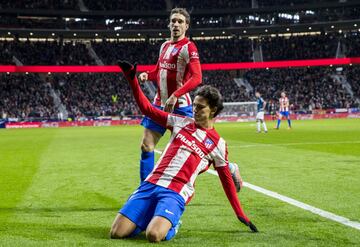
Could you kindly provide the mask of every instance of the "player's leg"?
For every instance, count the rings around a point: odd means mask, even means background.
[[[279,129],[282,117],[282,113],[280,111],[279,116],[277,122],[276,130],[277,129]]]
[[[287,118],[288,124],[288,128],[291,128],[291,124],[290,115],[288,111],[287,113]]]
[[[261,116],[261,112],[258,112],[256,116],[257,131],[259,133],[261,133],[261,127],[260,122]]]
[[[141,145],[141,149],[140,170],[140,177],[141,181],[144,181],[146,177],[150,174],[154,167],[155,157],[154,151],[155,147],[159,141],[162,136],[162,134],[153,130],[146,128],[145,127]]]
[[[178,231],[180,224],[181,224],[180,219],[184,211],[185,207],[185,200],[177,193],[171,190],[159,186],[157,190],[156,199],[158,200],[154,215],[148,226],[146,230],[146,235],[149,241],[154,242],[158,242],[162,240],[171,240],[175,236]]]
[[[138,228],[138,230],[136,224],[126,217],[119,213],[116,217],[112,225],[110,232],[110,237],[114,239],[129,237],[135,230],[140,231],[138,232],[142,231]]]
[[[111,228],[110,235],[111,238],[120,238],[131,237],[135,236],[141,232],[146,229],[155,212],[156,204],[153,199],[154,195],[154,191],[156,190],[157,186],[150,183],[144,182],[139,187],[129,198],[128,200],[120,210],[113,223]]]
[[[267,127],[264,119],[262,119],[261,122],[263,126],[264,132],[267,133],[268,129],[267,131]]]
[[[257,132],[260,133],[261,133],[260,119],[256,119],[257,127]]]
[[[152,220],[150,222],[146,230],[146,235],[147,239],[151,242],[159,242],[165,239],[169,231],[172,227],[172,223],[167,219],[163,217],[159,216],[154,216]]]

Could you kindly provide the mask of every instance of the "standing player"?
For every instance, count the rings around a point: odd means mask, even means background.
[[[188,30],[190,22],[190,14],[183,8],[175,8],[171,10],[169,27],[171,32],[170,40],[163,43],[160,49],[159,56],[156,67],[153,71],[141,73],[139,76],[139,81],[142,82],[149,80],[157,83],[158,90],[153,103],[157,108],[162,109],[167,112],[173,112],[180,115],[192,117],[192,102],[189,93],[201,83],[202,79],[202,75],[198,52],[195,44],[185,37],[186,31]],[[145,117],[141,124],[145,127],[141,146],[140,175],[141,182],[147,177],[154,168],[154,149],[160,139],[167,129],[148,118],[150,117]]]
[[[287,97],[285,92],[281,92],[281,96],[279,100],[280,109],[279,110],[279,115],[277,123],[277,125],[276,129],[279,129],[282,117],[283,116],[285,116],[287,118],[288,124],[288,128],[291,129],[291,123],[289,111],[289,101]]]
[[[218,134],[213,126],[215,117],[223,108],[221,95],[218,90],[210,86],[204,86],[197,91],[193,106],[194,119],[169,113],[152,106],[143,93],[136,78],[136,67],[122,60],[119,65],[130,84],[136,101],[142,113],[151,118],[160,125],[172,131],[170,140],[165,150],[157,163],[155,168],[146,179],[131,196],[119,212],[114,221],[110,232],[111,238],[122,238],[134,236],[146,230],[146,237],[151,242],[159,242],[163,240],[169,240],[174,237],[178,230],[180,218],[185,208],[186,203],[190,201],[195,189],[194,184],[197,176],[208,169],[211,164],[215,167],[229,201],[240,221],[250,228],[253,232],[257,232],[257,228],[245,214],[238,199],[228,166],[228,156],[226,143]]]
[[[264,132],[267,133],[267,127],[264,118],[264,114],[266,103],[261,96],[260,92],[258,91],[256,91],[255,95],[257,99],[257,113],[256,117],[257,127],[257,132],[260,133],[261,133],[261,123],[263,126]]]

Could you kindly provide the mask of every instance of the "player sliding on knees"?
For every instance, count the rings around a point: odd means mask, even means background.
[[[122,238],[135,236],[142,231],[146,231],[146,237],[151,242],[156,242],[172,239],[178,231],[180,218],[184,211],[186,205],[191,199],[194,193],[194,184],[198,175],[213,165],[217,171],[227,197],[238,219],[256,233],[257,229],[245,214],[238,199],[235,187],[228,166],[228,156],[226,143],[218,134],[214,128],[214,118],[223,108],[221,95],[218,90],[210,86],[203,86],[197,90],[193,105],[194,118],[177,115],[163,111],[151,105],[141,90],[136,77],[136,67],[127,62],[120,61],[119,65],[130,84],[136,101],[142,113],[163,127],[171,130],[171,138],[154,169],[146,179],[132,195],[120,210],[113,223],[110,234],[112,238]]]
[[[261,123],[266,134],[268,132],[264,117],[264,114],[266,103],[261,96],[260,92],[256,91],[255,95],[257,99],[257,113],[256,117],[257,127],[257,132],[260,133],[261,133]]]

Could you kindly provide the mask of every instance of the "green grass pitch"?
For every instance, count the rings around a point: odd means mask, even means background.
[[[117,211],[138,185],[139,169],[139,144],[143,129],[139,126],[121,126],[115,127],[44,129],[0,129],[0,246],[132,246],[149,245],[143,234],[135,239],[110,240],[108,236],[109,229]],[[293,130],[287,130],[285,120],[279,131],[270,129],[269,134],[256,134],[254,123],[239,123],[217,124],[216,128],[228,143],[230,160],[239,163],[244,180],[248,182],[355,221],[360,221],[360,119],[342,120],[293,121]],[[259,234],[253,234],[236,219],[216,176],[204,172],[197,180],[195,197],[182,216],[183,224],[177,236],[172,241],[160,243],[165,246],[329,246],[360,245],[360,231],[324,218],[246,188],[238,194],[245,210],[260,230]],[[167,133],[157,148],[163,149],[169,137]],[[274,123],[268,122],[268,127],[272,127]]]

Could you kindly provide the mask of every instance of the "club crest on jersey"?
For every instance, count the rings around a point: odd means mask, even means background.
[[[175,47],[174,47],[171,53],[173,56],[179,51],[179,49]]]
[[[210,149],[214,143],[211,139],[207,138],[206,139],[204,142],[205,146],[206,146],[206,148]]]

